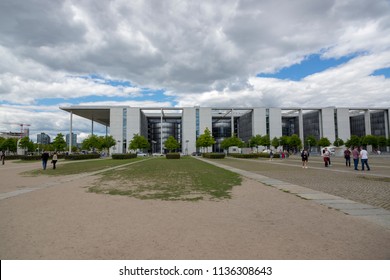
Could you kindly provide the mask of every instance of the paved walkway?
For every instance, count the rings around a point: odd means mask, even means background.
[[[338,169],[321,167],[322,161],[318,159],[314,159],[315,166],[310,167],[311,171],[306,169],[302,170],[299,160],[294,159],[288,160],[260,160],[229,158],[222,161],[214,160],[208,160],[197,157],[199,159],[257,181],[269,186],[274,187],[282,191],[291,193],[297,196],[340,211],[348,215],[355,216],[369,221],[384,227],[390,230],[390,211],[383,208],[374,206],[366,203],[361,203],[322,191],[316,190],[319,187],[326,191],[329,189],[323,187],[330,184],[334,187],[346,187],[351,185],[351,179],[343,175],[352,173],[356,177],[356,171]],[[385,182],[380,194],[373,192],[378,189],[373,187],[376,181],[371,180],[369,186],[371,190],[368,195],[373,199],[380,199],[386,201],[386,206],[390,205],[390,180]],[[373,169],[378,168],[377,174],[373,172],[364,175],[369,177],[390,178],[390,166],[385,163],[390,159],[384,158],[379,160],[380,166],[371,164]],[[309,176],[314,178],[318,182],[314,183],[310,183],[310,187],[305,187],[289,182],[296,181],[296,177],[307,181],[312,182],[313,178],[309,181]],[[337,184],[333,184],[331,180],[326,179],[330,176],[322,174],[325,172],[337,172]],[[344,162],[340,163],[340,159],[333,158],[333,166],[345,167]],[[267,173],[274,177],[284,177],[285,181],[265,176],[258,173]],[[281,167],[289,167],[288,172]],[[368,179],[356,178],[364,181]],[[314,172],[310,172],[314,170],[322,173]],[[269,172],[270,169],[275,172]],[[358,176],[361,176],[358,170]],[[326,178],[323,181],[322,177]],[[368,196],[366,191],[365,196]]]

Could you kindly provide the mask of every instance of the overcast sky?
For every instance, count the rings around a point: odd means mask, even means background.
[[[44,132],[54,137],[58,132],[67,133],[69,125],[69,114],[60,110],[58,106],[75,105],[182,106],[257,106],[261,107],[312,106],[390,107],[390,0],[304,0],[202,1],[54,0],[0,0],[0,131],[19,131],[18,123],[30,124],[30,138],[36,141],[36,133]],[[74,131],[84,137],[90,132],[90,123],[75,117]]]

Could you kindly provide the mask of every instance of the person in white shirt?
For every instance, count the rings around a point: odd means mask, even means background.
[[[367,168],[367,171],[370,171],[370,168],[368,164],[368,153],[362,146],[361,148],[360,155],[362,167],[362,171],[366,170],[365,169],[364,167],[366,164]]]

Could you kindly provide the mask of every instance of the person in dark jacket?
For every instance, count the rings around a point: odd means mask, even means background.
[[[42,163],[43,170],[46,170],[47,162],[49,158],[49,153],[45,151],[44,150],[41,156],[42,162]]]
[[[307,149],[305,149],[301,152],[302,164],[302,168],[308,168],[307,166],[309,155],[309,151],[308,153]]]

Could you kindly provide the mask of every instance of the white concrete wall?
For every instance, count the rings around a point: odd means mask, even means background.
[[[282,136],[282,122],[281,109],[279,108],[270,108],[269,111],[269,118],[270,128],[269,126],[270,134],[270,140],[271,140],[275,137],[279,138],[280,137]]]
[[[338,108],[340,109],[336,109],[337,113],[337,121],[338,133],[338,137],[344,141],[344,142],[351,137],[350,130],[350,124],[349,109],[347,108]]]
[[[371,121],[370,110],[366,110],[365,113],[364,117],[365,123],[365,135],[372,135],[371,126]]]
[[[298,135],[303,145],[304,143],[304,137],[303,120],[303,111],[301,108],[299,111],[298,122],[299,120],[299,135]]]
[[[125,152],[129,152],[128,148],[130,142],[135,134],[141,135],[141,113],[140,108],[127,107],[127,129],[126,133],[127,141],[127,151],[123,151]]]
[[[252,132],[253,136],[258,135],[262,135],[262,136],[266,135],[266,109],[264,108],[255,108],[253,109],[252,118]]]
[[[196,108],[183,108],[182,121],[182,152],[186,154],[186,148],[188,148],[188,154],[190,154],[194,152],[196,152]],[[188,139],[188,143],[187,145],[187,141]]]
[[[123,107],[114,107],[110,108],[110,133],[116,141],[120,141],[121,144],[123,141],[123,132],[122,134],[123,128]],[[119,145],[119,143],[110,149],[110,153],[122,153],[122,144]]]
[[[127,138],[129,142],[133,137],[135,133],[141,135],[141,115],[140,108],[134,108],[130,107],[132,108],[127,108]]]
[[[199,108],[200,126],[200,135],[203,134],[204,134],[204,131],[207,127],[212,133],[212,119],[211,108]]]
[[[325,108],[321,109],[322,121],[322,137],[327,137],[332,144],[336,140],[335,131],[335,125],[334,114],[335,108],[331,107],[332,108]]]

